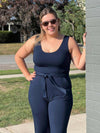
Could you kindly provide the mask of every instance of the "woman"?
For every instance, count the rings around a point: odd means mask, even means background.
[[[78,46],[73,38],[68,36],[62,35],[59,30],[60,22],[55,11],[51,8],[44,8],[40,15],[40,23],[41,33],[32,37],[27,41],[25,43],[18,51],[15,56],[15,61],[27,80],[30,81],[29,94],[29,101],[31,108],[33,116],[35,129],[35,133],[66,133],[68,123],[73,103],[72,93],[71,88],[71,82],[69,76],[69,72],[71,59],[77,68],[83,70],[85,69],[85,48],[83,48],[83,51],[81,55],[81,53]],[[33,60],[35,64],[34,69],[35,71],[31,74],[30,74],[24,61],[24,58],[28,56],[28,55],[33,52]],[[86,37],[86,33],[84,33],[83,37],[84,47],[85,45]]]

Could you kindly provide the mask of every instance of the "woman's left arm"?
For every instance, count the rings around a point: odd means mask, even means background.
[[[86,44],[86,33],[84,33],[83,36],[83,44],[84,42],[83,46],[84,45],[82,54],[75,40],[71,37],[70,36],[68,44],[69,46],[69,50],[71,54],[71,57],[73,62],[76,67],[77,68],[81,70],[85,70],[86,56],[86,52],[85,48]]]

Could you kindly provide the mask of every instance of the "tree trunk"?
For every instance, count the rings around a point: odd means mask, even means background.
[[[74,27],[74,23],[70,24],[72,25],[73,35],[73,39],[75,36],[75,31],[74,33],[75,28]]]
[[[2,24],[2,31],[4,31],[4,26]]]
[[[28,39],[28,37],[26,33],[24,32],[26,31],[22,31],[22,33],[20,30],[20,42],[23,43]]]
[[[23,37],[23,41],[24,43],[27,39],[27,35],[24,31]]]
[[[72,23],[68,21],[70,20],[66,20],[64,21],[68,23],[72,26],[73,34],[73,39],[75,35],[74,29],[75,30],[74,26],[74,22]]]

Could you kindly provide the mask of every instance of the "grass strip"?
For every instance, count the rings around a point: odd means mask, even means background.
[[[22,43],[3,43],[5,44],[1,43],[0,46],[0,55],[11,55],[16,53],[19,48],[24,44]]]
[[[24,43],[0,43],[0,55],[11,55],[16,53],[17,51]],[[81,51],[82,51],[82,47],[79,47]]]
[[[23,73],[19,70],[21,69],[17,69],[15,70],[0,70],[0,75],[6,75],[17,74],[21,74]],[[31,73],[35,70],[33,68],[29,68],[29,72]],[[75,68],[71,68],[70,70],[72,71],[73,70],[78,70]]]
[[[17,74],[21,74],[23,73],[19,70],[21,69],[17,69],[15,70],[0,70],[0,75],[6,75]],[[29,72],[33,73],[32,72],[35,70],[33,68],[29,68]]]
[[[30,107],[28,100],[28,95],[29,85],[30,81],[29,83],[25,78],[21,77],[19,78],[1,79],[0,80],[0,127],[4,127],[12,125],[14,125],[22,123],[28,120],[28,121],[32,120],[32,115]],[[71,75],[70,77],[72,82],[73,102],[74,100],[73,105],[72,114],[84,113],[85,111],[85,78],[85,74],[79,74],[75,75]]]

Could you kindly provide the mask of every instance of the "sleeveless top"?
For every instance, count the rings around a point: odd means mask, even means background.
[[[43,51],[41,45],[41,44],[35,46],[33,51],[33,55],[34,69],[35,71],[45,73],[64,73],[69,76],[70,64],[71,60],[71,56],[69,52],[68,45],[69,36],[64,36],[63,40],[59,48],[54,52],[48,53]]]
[[[64,36],[63,40],[59,48],[54,52],[48,53],[43,51],[41,45],[39,41],[39,45],[35,45],[33,52],[34,69],[36,72],[37,78],[34,78],[33,82],[32,80],[31,82],[31,86],[34,86],[34,84],[36,80],[40,80],[41,84],[41,88],[43,89],[43,96],[48,102],[48,97],[50,101],[51,100],[58,97],[63,97],[67,99],[71,99],[72,101],[72,89],[71,91],[72,86],[71,81],[69,75],[70,64],[71,60],[71,56],[68,49],[68,44],[69,36]],[[47,93],[47,89],[48,90],[49,93]],[[51,94],[51,89],[52,91],[52,93]],[[52,86],[51,88],[49,87],[51,86]],[[53,91],[52,89],[53,88]]]

